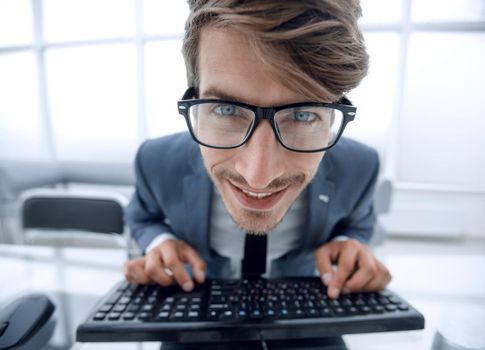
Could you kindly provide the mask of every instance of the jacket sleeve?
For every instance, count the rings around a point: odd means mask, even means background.
[[[367,178],[357,200],[348,215],[338,223],[332,231],[331,238],[339,236],[345,236],[357,240],[362,243],[369,243],[373,233],[376,220],[376,216],[374,210],[374,193],[379,171],[379,160],[376,152],[372,152],[368,160],[368,164],[370,164],[369,171],[366,172]]]
[[[135,168],[136,180],[135,191],[132,200],[126,208],[124,214],[124,219],[130,230],[133,237],[144,253],[149,244],[158,236],[163,233],[169,233],[174,234],[162,209],[156,199],[148,181],[143,165],[144,143],[138,150],[135,161]]]

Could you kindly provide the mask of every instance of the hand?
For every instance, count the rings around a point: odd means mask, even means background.
[[[205,276],[206,264],[195,250],[183,241],[170,239],[163,242],[159,245],[152,249],[143,257],[127,261],[124,267],[124,275],[128,282],[135,284],[140,284],[157,283],[163,286],[168,286],[177,283],[186,291],[190,291],[194,288],[194,284],[188,273],[184,270],[184,264],[189,264],[191,268],[196,281],[200,283],[204,282]]]
[[[353,239],[343,241],[334,241],[324,244],[315,251],[316,266],[319,271],[323,282],[327,287],[327,293],[330,298],[337,298],[340,293],[345,293],[363,291],[378,291],[384,289],[391,279],[391,275],[387,268],[379,261],[376,259],[370,249],[365,245]],[[336,271],[331,267],[334,263],[336,266]]]

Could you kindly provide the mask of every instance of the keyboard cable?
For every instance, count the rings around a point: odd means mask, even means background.
[[[268,350],[268,348],[265,340],[260,330],[259,329],[258,333],[261,344],[263,350]]]

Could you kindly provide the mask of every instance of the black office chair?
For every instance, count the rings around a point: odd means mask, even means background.
[[[37,244],[59,246],[97,247],[109,247],[128,248],[129,236],[123,221],[123,208],[127,203],[127,199],[117,194],[111,193],[92,193],[80,190],[52,189],[37,189],[24,192],[21,199],[21,219],[24,235],[24,242],[28,244]]]

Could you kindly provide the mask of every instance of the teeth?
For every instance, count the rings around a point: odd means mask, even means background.
[[[250,197],[255,198],[261,199],[269,196],[273,194],[271,193],[257,193],[249,191],[244,190],[242,189],[243,192]]]

